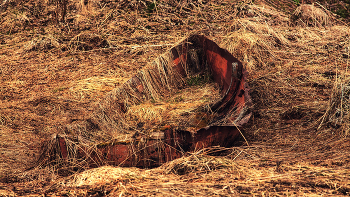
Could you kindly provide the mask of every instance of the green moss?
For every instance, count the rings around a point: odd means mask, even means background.
[[[349,10],[342,8],[338,10],[335,12],[335,13],[343,18],[348,18],[350,15],[350,14]]]
[[[212,81],[211,77],[208,75],[196,75],[198,76],[193,76],[187,79],[187,85],[192,86],[198,86],[203,85]]]
[[[146,9],[145,10],[148,16],[150,16],[152,12],[153,13],[156,9],[156,2],[155,1],[151,3],[148,3]]]
[[[66,87],[58,87],[60,88],[55,88],[53,91],[54,93],[63,91],[68,88]]]
[[[174,98],[174,102],[180,102],[184,101],[184,98],[181,96],[177,96],[179,97]]]

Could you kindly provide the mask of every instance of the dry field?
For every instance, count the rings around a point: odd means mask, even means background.
[[[335,196],[350,195],[350,73],[350,28],[346,23],[320,5],[312,6],[302,5],[293,15],[269,6],[273,1],[215,1],[197,0],[125,1],[89,0],[31,1],[5,0],[0,5],[0,196],[44,195],[49,196],[267,196]],[[74,125],[90,116],[95,106],[103,101],[106,94],[126,81],[139,70],[177,43],[193,33],[205,35],[230,52],[243,63],[249,74],[248,80],[254,105],[253,115],[248,123],[242,129],[247,142],[242,138],[231,148],[214,147],[197,151],[153,169],[126,168],[107,166],[91,169],[84,168],[66,169],[55,166],[41,167],[37,165],[43,143],[62,130],[65,125]]]

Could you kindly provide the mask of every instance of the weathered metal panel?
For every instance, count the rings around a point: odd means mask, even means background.
[[[154,167],[182,156],[187,152],[196,150],[212,146],[221,146],[226,147],[231,146],[239,134],[238,126],[241,126],[249,120],[250,114],[249,110],[252,105],[248,91],[249,91],[246,81],[247,73],[244,69],[242,64],[226,50],[221,48],[215,43],[204,36],[198,35],[193,35],[183,42],[170,50],[171,55],[173,58],[172,62],[174,69],[184,77],[190,74],[187,70],[197,72],[204,68],[204,63],[208,65],[215,82],[220,85],[222,98],[217,102],[211,106],[211,110],[217,113],[216,119],[203,127],[194,132],[183,130],[178,130],[169,126],[162,130],[163,133],[156,133],[148,138],[135,138],[127,143],[115,143],[102,145],[98,146],[94,153],[90,153],[87,147],[78,149],[79,155],[87,157],[91,166],[96,166],[106,164],[123,166]],[[127,82],[137,92],[141,95],[145,90],[145,88],[136,75]],[[66,143],[64,142],[64,138],[59,138],[59,144],[62,155],[64,159],[68,156]],[[200,54],[203,56],[191,58],[203,58],[195,63],[190,59],[191,51],[195,51],[197,56]],[[123,103],[119,103],[121,111],[125,113],[127,109]],[[185,68],[192,65],[191,69]],[[203,62],[199,66],[198,62]]]

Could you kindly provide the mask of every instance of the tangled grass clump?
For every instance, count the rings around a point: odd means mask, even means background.
[[[299,25],[304,27],[307,26],[318,27],[327,26],[331,25],[329,17],[326,13],[319,8],[315,7],[312,3],[311,5],[307,4],[302,4],[297,8],[291,16],[292,21],[295,25]]]

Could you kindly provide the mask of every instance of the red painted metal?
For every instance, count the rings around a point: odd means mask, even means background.
[[[61,156],[63,159],[67,159],[68,157],[68,152],[66,143],[65,139],[61,137],[58,135],[55,136],[55,137],[58,142],[58,144],[60,148],[60,150],[59,148]]]
[[[198,35],[193,35],[180,44],[171,49],[170,53],[173,58],[173,68],[184,77],[188,77],[188,70],[194,73],[198,73],[205,69],[209,69],[216,83],[220,85],[222,98],[216,103],[211,106],[211,110],[216,112],[217,118],[205,127],[201,128],[194,132],[183,130],[177,130],[169,126],[164,128],[158,137],[144,137],[138,138],[137,136],[127,143],[118,142],[104,145],[99,145],[95,151],[91,152],[88,147],[81,147],[77,149],[80,155],[93,166],[97,166],[105,164],[124,166],[154,167],[182,156],[187,152],[196,150],[212,146],[220,146],[227,147],[231,146],[239,134],[238,128],[248,121],[251,113],[249,111],[252,105],[248,91],[249,91],[246,81],[247,72],[244,69],[241,62],[234,57],[226,50],[221,48],[215,43],[204,36]],[[135,93],[142,95],[145,89],[138,77],[135,76],[127,82],[130,87],[134,88]],[[197,50],[198,54],[202,54],[202,65],[197,65],[192,68],[187,67],[192,65],[189,51]],[[68,157],[66,144],[59,137],[59,144],[63,159]],[[127,109],[123,103],[119,103],[121,111],[125,113]]]

